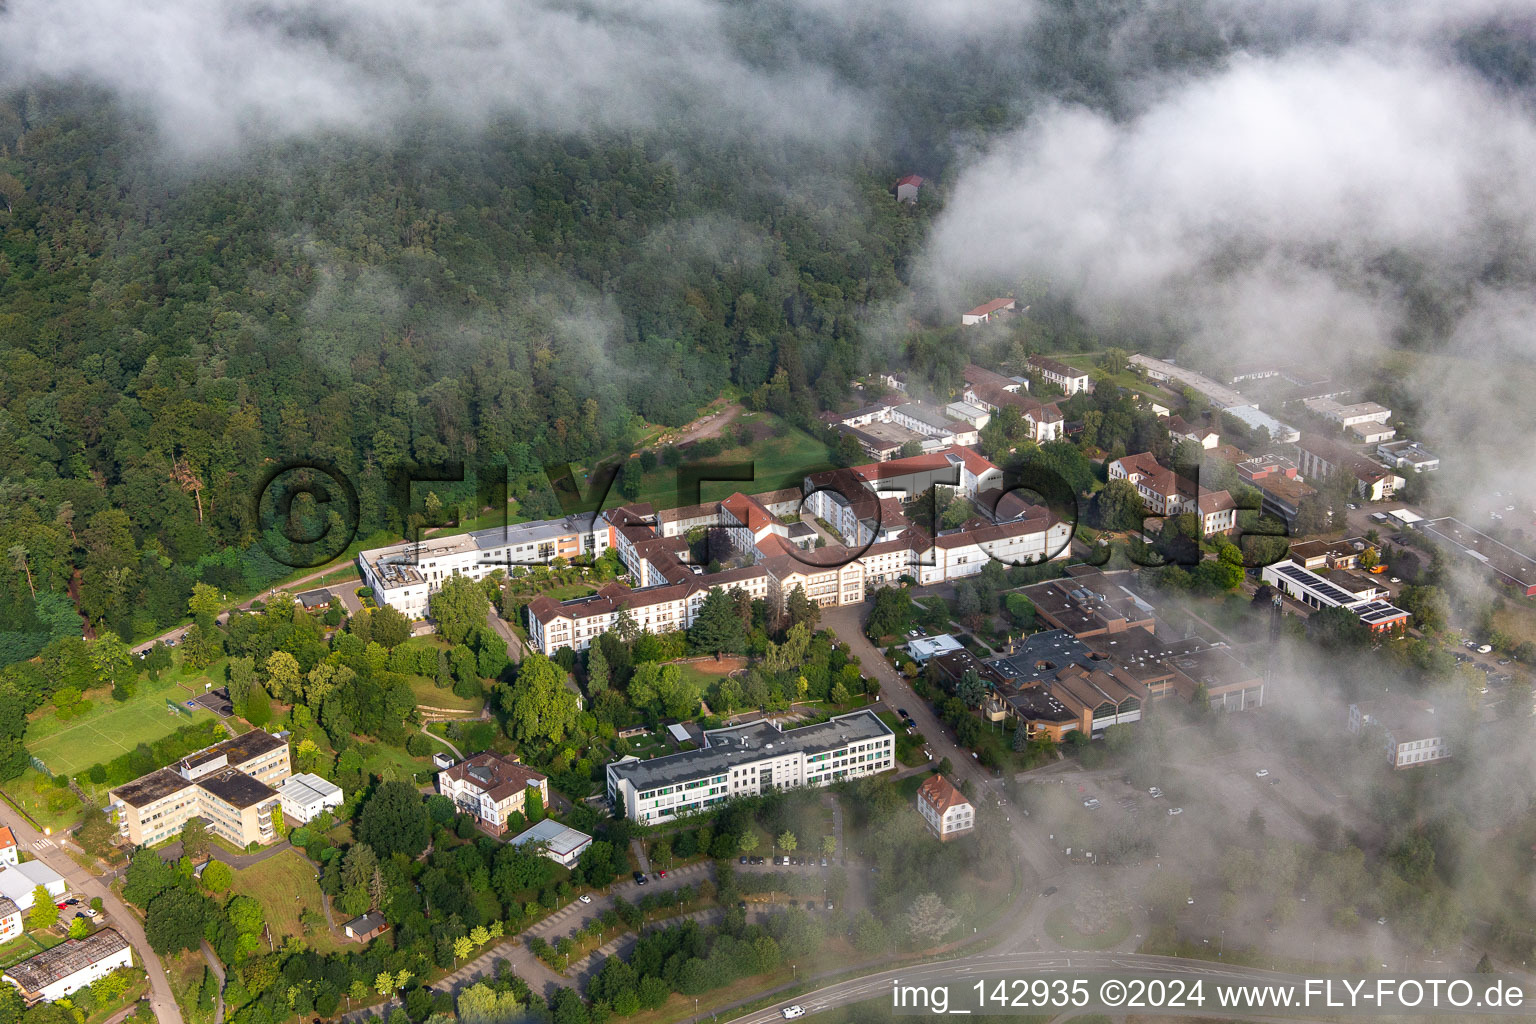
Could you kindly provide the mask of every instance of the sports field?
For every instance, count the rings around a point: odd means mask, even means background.
[[[94,690],[86,695],[93,705],[84,716],[61,722],[51,710],[44,710],[28,724],[27,746],[31,753],[42,760],[52,772],[74,775],[96,763],[105,763],[143,743],[151,743],[186,725],[214,717],[204,708],[187,709],[184,702],[203,689],[204,674],[182,680],[179,671],[164,674],[159,684],[141,680],[134,696],[124,703],[113,700],[108,690]],[[175,701],[183,713],[170,711],[166,701]],[[222,678],[222,663],[215,667]]]

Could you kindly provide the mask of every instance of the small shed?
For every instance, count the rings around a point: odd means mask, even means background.
[[[327,589],[323,588],[299,593],[294,600],[307,611],[321,611],[329,609],[334,600],[332,593]]]
[[[358,942],[367,942],[387,930],[388,926],[382,915],[376,912],[369,912],[347,922],[344,927],[344,933],[348,938]]]

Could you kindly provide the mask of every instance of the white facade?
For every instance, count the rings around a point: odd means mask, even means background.
[[[311,821],[324,811],[339,808],[344,801],[344,794],[341,788],[313,773],[304,773],[287,777],[278,788],[281,803],[285,819],[303,824]]]
[[[975,827],[975,808],[946,777],[935,774],[918,789],[917,802],[919,811],[929,828],[942,842],[970,831]]]
[[[1411,701],[1379,709],[1372,703],[1350,705],[1349,731],[1358,735],[1368,726],[1378,726],[1382,731],[1383,751],[1394,768],[1405,768],[1450,758],[1451,751],[1447,741],[1440,733],[1432,708],[1424,701]]]
[[[655,824],[700,811],[733,798],[757,795],[768,790],[823,785],[894,769],[894,733],[871,711],[865,710],[833,718],[827,722],[785,731],[765,722],[706,732],[704,748],[642,761],[630,756],[607,765],[607,794],[612,805],[638,824]]]
[[[44,951],[6,970],[3,979],[19,989],[29,1006],[41,1001],[55,1001],[91,984],[118,969],[132,966],[132,948],[116,929],[106,928],[82,939],[71,939],[60,945]]]
[[[0,870],[0,895],[11,900],[21,911],[27,911],[34,905],[34,889],[41,884],[53,898],[63,897],[67,888],[64,878],[40,861],[30,861],[22,864],[11,865]]]
[[[0,897],[0,942],[6,942],[19,937],[23,932],[23,921],[21,909],[11,899],[4,897]]]
[[[1029,366],[1045,380],[1059,387],[1069,396],[1091,390],[1091,379],[1089,374],[1050,358],[1035,356],[1028,360]]]
[[[12,831],[9,827],[0,826],[0,866],[7,865],[13,865],[19,863],[19,848]]]
[[[444,581],[456,575],[478,580],[499,569],[505,573],[519,566],[549,564],[557,558],[600,557],[612,541],[607,522],[595,515],[517,524],[445,537],[428,537],[418,544],[406,542],[361,552],[357,560],[364,584],[372,589],[378,603],[391,605],[412,620],[427,617],[430,597]]]

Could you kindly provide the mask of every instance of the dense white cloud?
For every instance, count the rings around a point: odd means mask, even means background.
[[[516,111],[539,125],[564,129],[655,124],[673,116],[705,117],[755,134],[846,137],[859,131],[857,104],[817,69],[803,66],[749,67],[727,44],[718,6],[701,0],[665,0],[640,6],[601,0],[579,5],[495,0],[333,0],[319,5],[291,0],[152,0],[128,5],[105,0],[11,0],[0,20],[0,84],[75,77],[106,86],[150,111],[171,144],[188,153],[207,153],[235,147],[250,137],[340,129],[378,130],[414,113],[454,116],[470,124],[504,111]]]

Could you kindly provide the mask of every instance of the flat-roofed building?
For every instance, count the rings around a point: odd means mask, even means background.
[[[593,842],[593,837],[549,818],[545,818],[508,841],[511,846],[535,845],[544,856],[566,867],[574,867],[581,855]]]
[[[278,790],[285,819],[300,823],[308,823],[325,811],[339,808],[344,801],[344,793],[340,787],[313,773],[305,773],[290,776],[279,785]]]
[[[1022,588],[1020,592],[1032,602],[1039,617],[1053,628],[1065,630],[1080,639],[1128,630],[1139,626],[1151,631],[1155,630],[1154,608],[1123,585],[1122,580],[1129,580],[1129,574],[1094,574],[1045,581]]]
[[[1253,485],[1260,491],[1262,512],[1283,520],[1289,526],[1293,526],[1304,503],[1317,495],[1317,490],[1302,480],[1283,476],[1269,476],[1254,481]]]
[[[132,966],[133,960],[131,946],[119,932],[112,928],[105,928],[81,939],[72,939],[37,954],[5,970],[3,980],[13,985],[20,993],[28,1007],[43,1001],[55,1001],[91,984],[118,969]]]
[[[1511,587],[1524,596],[1536,596],[1536,559],[1452,517],[1417,522],[1416,527],[1421,533],[1492,574],[1500,582]]]
[[[495,835],[504,834],[511,814],[526,814],[527,792],[532,790],[537,792],[544,807],[550,806],[547,777],[519,762],[514,757],[485,751],[437,774],[439,792],[450,799],[461,810],[475,817],[483,829]]]
[[[701,811],[730,799],[803,786],[824,786],[839,781],[894,769],[894,733],[871,711],[866,709],[787,731],[766,720],[705,733],[703,748],[645,760],[630,756],[607,764],[607,795],[612,806],[640,825],[651,825]]]
[[[1402,440],[1377,445],[1376,451],[1378,458],[1393,469],[1415,473],[1433,472],[1439,469],[1440,461],[1436,455],[1421,443],[1413,440]]]
[[[972,832],[975,827],[975,808],[959,789],[945,776],[937,774],[924,781],[918,789],[916,797],[918,809],[925,822],[936,837],[945,842]]]
[[[1211,709],[1221,711],[1241,711],[1262,707],[1264,702],[1264,683],[1261,675],[1237,658],[1228,648],[1212,646],[1202,650],[1173,656],[1167,659],[1167,664],[1175,670],[1174,688],[1184,699],[1194,701],[1202,692]]]
[[[1369,423],[1386,424],[1391,417],[1391,410],[1374,402],[1366,402],[1351,404],[1343,404],[1331,398],[1305,399],[1303,404],[1312,411],[1336,424],[1341,430],[1358,424]]]
[[[600,515],[592,514],[500,526],[458,535],[425,538],[418,543],[405,542],[360,552],[357,560],[365,584],[371,588],[378,602],[395,607],[409,618],[420,619],[428,614],[430,597],[446,579],[459,575],[479,580],[499,569],[508,574],[517,567],[549,564],[557,558],[598,557],[613,543],[609,525]]]
[[[1406,629],[1411,619],[1409,613],[1386,602],[1361,597],[1354,592],[1291,561],[1282,561],[1263,567],[1260,579],[1308,608],[1321,609],[1339,607],[1354,612],[1363,624],[1374,632],[1392,632]]]
[[[281,802],[273,786],[291,773],[288,741],[261,730],[254,730],[187,756],[173,766],[158,770],[111,791],[109,809],[117,814],[120,834],[133,845],[153,845],[172,837],[193,816],[204,818],[214,832],[237,846],[271,843],[276,837],[271,815]]]

